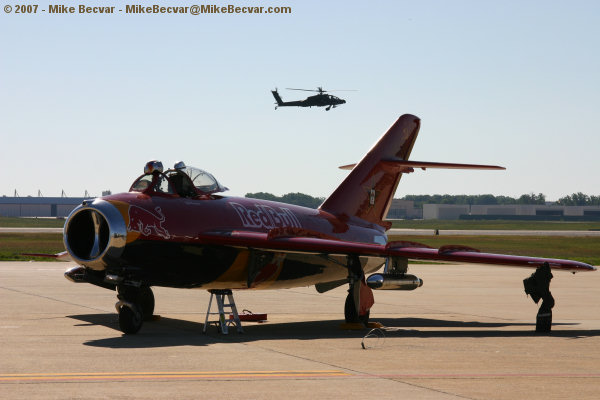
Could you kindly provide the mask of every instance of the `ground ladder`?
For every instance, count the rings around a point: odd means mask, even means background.
[[[228,334],[228,329],[229,325],[236,324],[238,333],[243,333],[243,331],[241,323],[234,300],[232,291],[229,289],[214,289],[209,291],[211,294],[205,321],[203,329],[203,333],[206,333],[209,324],[215,324],[222,334]],[[216,300],[218,312],[211,312],[213,296]],[[234,318],[232,319],[225,315],[225,308],[229,308]],[[209,321],[210,315],[219,315],[219,319],[215,321]],[[225,303],[225,297],[226,295],[229,303]]]

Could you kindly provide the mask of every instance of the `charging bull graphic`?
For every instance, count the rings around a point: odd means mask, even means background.
[[[128,212],[129,218],[128,231],[137,232],[144,236],[150,236],[152,233],[165,239],[170,239],[170,234],[162,225],[165,220],[165,218],[160,207],[154,209],[156,213],[134,205],[131,205]]]

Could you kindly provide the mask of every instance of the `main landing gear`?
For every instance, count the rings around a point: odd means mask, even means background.
[[[348,294],[345,301],[344,311],[346,323],[360,323],[367,325],[370,314],[370,309],[374,302],[371,289],[366,285],[364,272],[361,265],[359,257],[355,255],[349,255],[347,264],[349,285]]]
[[[152,319],[155,305],[155,301],[153,293],[149,286],[142,285],[138,287],[129,285],[119,285],[117,288],[119,301],[114,305],[119,315],[119,326],[122,332],[126,334],[134,334],[139,331],[144,321]]]
[[[550,282],[553,277],[548,263],[544,263],[542,266],[538,267],[534,273],[528,278],[524,279],[523,283],[526,294],[531,296],[532,300],[537,304],[541,298],[542,302],[536,318],[536,332],[550,332],[552,324],[552,309],[556,303],[549,289]]]

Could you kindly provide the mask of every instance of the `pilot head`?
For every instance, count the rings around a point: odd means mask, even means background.
[[[157,160],[154,160],[147,162],[144,168],[144,173],[147,174],[151,174],[157,172],[162,173],[163,171],[163,166],[161,162]]]

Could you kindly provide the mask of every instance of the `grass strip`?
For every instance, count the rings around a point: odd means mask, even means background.
[[[0,261],[11,261],[40,260],[44,258],[26,256],[20,255],[23,253],[40,253],[55,254],[64,251],[63,236],[61,233],[35,233],[31,234],[19,233],[0,233]]]
[[[49,218],[28,218],[6,217],[0,217],[0,227],[8,227],[13,228],[17,227],[34,228],[62,228],[65,223],[65,219]]]
[[[591,230],[600,230],[600,222],[583,222],[549,221],[518,221],[496,220],[491,221],[477,220],[473,221],[469,220],[402,220],[393,222],[392,228],[411,229],[429,229],[452,230],[549,230],[553,230],[557,231],[566,230],[586,231]]]
[[[406,240],[422,243],[436,248],[443,245],[458,244],[475,248],[483,252],[529,256],[569,259],[585,262],[594,265],[600,265],[600,238],[594,237],[564,237],[542,236],[416,236],[402,235],[404,236],[390,236],[389,240]],[[41,233],[37,234],[11,233],[1,233],[0,238],[0,260],[4,261],[40,259],[36,257],[21,256],[22,253],[43,253],[54,254],[65,250],[61,233]]]

